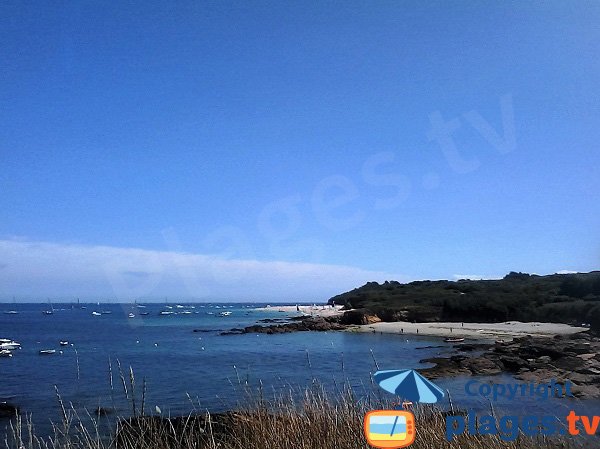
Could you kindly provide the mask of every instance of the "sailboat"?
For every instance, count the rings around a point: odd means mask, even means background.
[[[17,314],[19,313],[15,310],[13,309],[11,310],[3,312],[6,314],[9,314],[14,315],[12,314]],[[15,297],[13,295],[13,305],[17,304],[16,303]]]
[[[48,302],[50,306],[50,310],[46,310],[42,312],[43,314],[48,315],[52,315],[54,312],[54,310],[51,302],[48,298]]]

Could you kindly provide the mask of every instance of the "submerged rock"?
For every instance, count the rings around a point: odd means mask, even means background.
[[[19,414],[20,412],[19,407],[10,403],[4,402],[0,402],[0,418],[12,418]]]
[[[98,416],[105,416],[113,414],[115,410],[111,407],[97,407],[95,411],[95,414]]]

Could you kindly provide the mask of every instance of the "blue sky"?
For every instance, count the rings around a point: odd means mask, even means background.
[[[292,300],[318,300],[370,280],[501,276],[512,269],[543,274],[566,270],[588,271],[599,267],[600,84],[600,5],[596,2],[525,4],[502,2],[347,2],[117,2],[41,3],[3,2],[0,6],[0,124],[0,299],[58,296],[162,297],[169,294],[196,298]]]

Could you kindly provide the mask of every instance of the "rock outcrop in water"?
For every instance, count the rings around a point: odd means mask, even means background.
[[[346,329],[346,326],[339,323],[337,317],[300,317],[300,319],[292,322],[267,326],[257,325],[248,326],[242,329],[237,328],[221,333],[221,335],[235,335],[253,333],[276,334],[306,331],[334,331]]]
[[[12,418],[19,414],[19,407],[10,403],[4,402],[0,402],[0,418]]]
[[[553,338],[537,338],[529,337],[515,338],[512,342],[495,344],[473,348],[468,345],[459,345],[455,347],[459,353],[446,358],[433,358],[422,360],[422,362],[435,363],[434,367],[420,371],[429,378],[452,377],[463,375],[491,376],[503,373],[511,373],[518,379],[534,382],[546,382],[553,378],[559,381],[570,380],[573,384],[573,395],[581,397],[600,397],[600,338],[588,331],[567,336],[557,336]],[[468,357],[465,352],[483,348],[483,353]]]

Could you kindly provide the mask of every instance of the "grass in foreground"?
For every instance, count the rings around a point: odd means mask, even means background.
[[[186,417],[168,418],[157,416],[144,416],[141,412],[132,417],[119,420],[112,434],[102,435],[99,430],[98,421],[89,414],[81,419],[74,409],[63,410],[63,423],[54,427],[54,436],[46,438],[36,437],[33,426],[27,421],[17,418],[11,427],[12,433],[5,443],[11,449],[213,449],[260,449],[271,448],[294,449],[364,449],[369,447],[363,435],[363,416],[369,410],[390,408],[392,404],[385,404],[374,398],[358,401],[349,392],[335,398],[330,397],[320,388],[316,387],[305,391],[300,400],[291,390],[289,395],[269,401],[258,399],[250,406],[243,407],[234,412],[222,414],[192,414]],[[506,442],[495,436],[462,436],[449,443],[445,437],[445,411],[430,407],[420,407],[414,410],[417,422],[417,438],[411,448],[418,449],[468,448],[477,449],[497,448],[526,449],[540,448],[551,449],[575,448],[569,441],[555,439],[520,437],[514,442]]]

